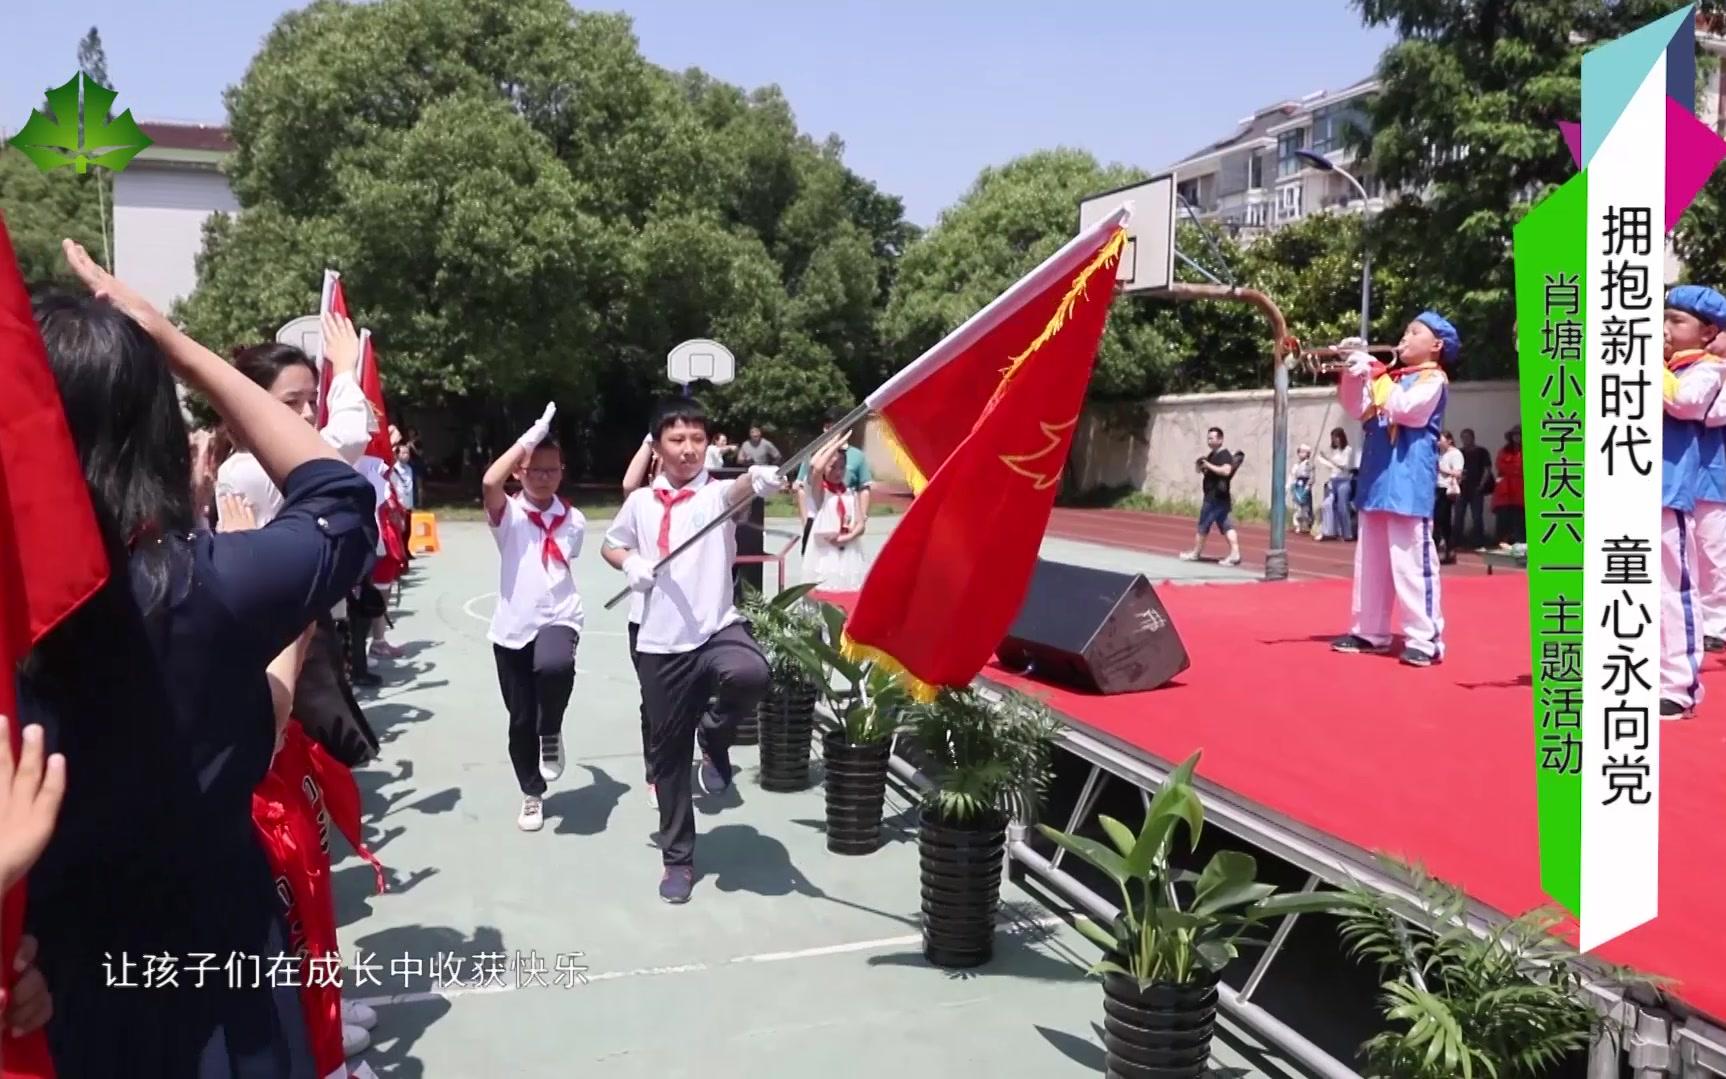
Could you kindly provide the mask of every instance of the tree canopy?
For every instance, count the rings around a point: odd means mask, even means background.
[[[216,346],[253,340],[315,307],[323,267],[341,270],[356,317],[374,332],[392,397],[451,408],[466,428],[510,431],[554,396],[573,444],[600,446],[599,461],[621,465],[637,442],[652,400],[668,392],[663,357],[681,339],[712,336],[739,356],[739,381],[702,394],[724,421],[735,426],[757,419],[781,430],[815,429],[821,409],[868,392],[885,370],[876,324],[900,254],[914,234],[899,202],[845,167],[840,143],[800,135],[790,105],[773,86],[746,92],[695,70],[670,73],[643,59],[626,16],[572,11],[565,0],[318,0],[280,19],[227,102],[235,150],[230,177],[241,211],[208,224],[197,290],[178,312],[194,334]]]

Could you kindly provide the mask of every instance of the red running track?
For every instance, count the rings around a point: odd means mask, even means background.
[[[1420,863],[1493,909],[1512,915],[1548,904],[1539,887],[1533,714],[1526,579],[1520,572],[1446,580],[1443,602],[1450,633],[1446,662],[1426,670],[1405,667],[1391,657],[1340,655],[1327,646],[1350,603],[1351,585],[1343,581],[1174,586],[1158,591],[1192,658],[1192,667],[1173,683],[1147,693],[1101,697],[1031,682],[990,666],[983,677],[1042,697],[1066,719],[1170,765],[1201,749],[1200,775],[1239,798],[1358,848]],[[1712,656],[1703,680],[1713,696],[1697,718],[1662,725],[1661,886],[1659,918],[1602,949],[1603,958],[1674,980],[1674,995],[1719,1021],[1726,1018],[1726,941],[1718,873],[1726,861],[1726,829],[1719,826],[1726,771],[1726,663]]]

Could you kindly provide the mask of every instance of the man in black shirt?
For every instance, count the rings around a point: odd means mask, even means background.
[[[1230,546],[1230,554],[1220,563],[1229,566],[1238,565],[1241,560],[1237,530],[1231,514],[1232,504],[1230,485],[1239,463],[1236,456],[1223,447],[1223,431],[1217,427],[1210,427],[1207,433],[1208,455],[1197,460],[1196,466],[1202,477],[1202,506],[1198,521],[1196,542],[1193,550],[1180,553],[1181,560],[1191,561],[1200,557],[1212,525],[1223,533]]]
[[[1486,546],[1484,527],[1484,506],[1486,497],[1493,487],[1492,457],[1489,451],[1476,443],[1473,429],[1464,429],[1461,433],[1461,446],[1464,462],[1464,468],[1454,509],[1454,519],[1450,535],[1453,549],[1475,550]],[[1474,524],[1471,530],[1464,530],[1470,515]]]

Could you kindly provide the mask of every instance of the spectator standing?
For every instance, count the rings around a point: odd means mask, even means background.
[[[756,465],[777,465],[782,463],[783,455],[774,443],[765,439],[762,428],[758,425],[750,428],[748,440],[736,448],[735,459],[739,467],[748,467]]]
[[[1194,548],[1179,555],[1183,561],[1193,561],[1200,557],[1212,526],[1223,533],[1230,546],[1230,554],[1220,561],[1225,566],[1239,565],[1241,559],[1238,535],[1232,516],[1231,481],[1241,461],[1224,448],[1224,433],[1220,427],[1210,427],[1207,433],[1208,454],[1196,460],[1196,467],[1202,477],[1202,502]]]
[[[1477,549],[1486,546],[1484,514],[1485,497],[1493,488],[1492,477],[1492,458],[1490,452],[1476,443],[1475,432],[1471,429],[1463,429],[1460,434],[1464,468],[1454,513],[1451,537],[1454,549]],[[1473,521],[1472,531],[1466,527],[1471,512]]]
[[[1433,530],[1441,564],[1455,564],[1453,530],[1456,503],[1459,494],[1464,465],[1464,458],[1450,431],[1442,431],[1439,441],[1437,495],[1433,516]]]
[[[1508,546],[1525,542],[1525,522],[1524,489],[1520,427],[1515,427],[1506,433],[1505,444],[1498,453],[1495,464],[1497,479],[1493,492],[1493,503],[1495,511],[1495,534],[1500,546]]]
[[[1318,458],[1319,462],[1328,472],[1325,482],[1325,496],[1322,508],[1317,539],[1353,541],[1355,534],[1352,506],[1356,460],[1345,431],[1339,427],[1330,432],[1330,445]]]

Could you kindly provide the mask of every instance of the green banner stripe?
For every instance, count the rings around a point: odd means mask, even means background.
[[[1514,237],[1520,393],[1527,517],[1534,739],[1542,888],[1552,900],[1577,917],[1581,915],[1582,752],[1584,739],[1582,641],[1584,624],[1581,468],[1586,448],[1586,355],[1583,330],[1586,311],[1587,184],[1583,171],[1534,208],[1516,227]]]

